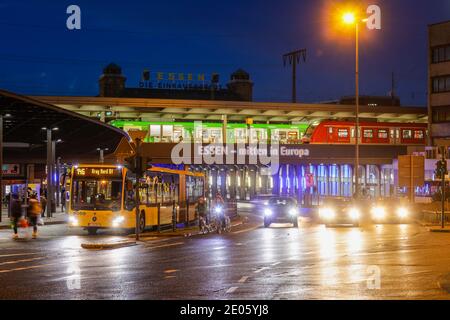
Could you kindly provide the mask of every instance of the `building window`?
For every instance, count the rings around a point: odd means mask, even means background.
[[[412,130],[403,130],[402,135],[403,139],[411,139],[412,137]]]
[[[444,46],[440,46],[432,48],[432,63],[438,63],[450,61],[450,45],[446,45]]]
[[[348,138],[349,134],[348,129],[338,129],[338,136],[341,138]]]
[[[421,130],[415,130],[414,133],[414,139],[416,139],[420,140],[424,139],[424,132]]]
[[[433,77],[432,80],[432,91],[433,93],[450,92],[450,75],[446,75],[446,76]]]
[[[436,123],[450,122],[450,106],[445,107],[433,108],[432,116],[432,120],[435,124]]]
[[[378,132],[378,138],[381,139],[388,139],[388,130],[386,129],[379,129]]]
[[[363,137],[366,138],[373,138],[373,130],[371,129],[365,129],[363,132]]]

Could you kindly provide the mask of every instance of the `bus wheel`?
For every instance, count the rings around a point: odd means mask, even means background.
[[[139,224],[140,232],[143,232],[145,229],[146,224],[145,219],[145,212],[141,212],[139,220]]]
[[[88,228],[87,230],[89,235],[96,235],[97,233],[98,228]]]

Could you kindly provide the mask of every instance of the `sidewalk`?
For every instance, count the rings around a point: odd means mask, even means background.
[[[59,206],[57,209],[56,207],[56,212],[54,213],[52,218],[46,218],[48,217],[43,218],[44,224],[44,226],[47,225],[65,224],[67,221],[67,215],[65,212],[61,212],[61,210]],[[2,213],[2,220],[0,223],[0,230],[5,229],[9,229],[11,228],[10,219],[7,215],[7,209],[3,208]]]

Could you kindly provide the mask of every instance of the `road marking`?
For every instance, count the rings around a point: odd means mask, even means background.
[[[260,269],[254,271],[254,273],[259,273],[265,270],[270,269],[269,267],[264,267]]]
[[[55,265],[55,263],[50,263],[52,264],[35,265],[37,266],[24,267],[12,269],[0,270],[0,273],[7,273],[16,271],[20,271],[34,269],[40,268],[48,266]]]
[[[176,278],[176,276],[165,276],[164,279],[171,279]]]
[[[238,234],[251,231],[259,228],[259,226],[255,226],[257,227],[254,227],[238,231],[232,232],[234,234]]]
[[[0,258],[7,257],[19,256],[32,255],[36,255],[41,253],[18,253],[16,254],[12,254],[0,255]]]
[[[167,247],[176,246],[184,244],[184,242],[177,242],[175,243],[162,245],[156,246],[146,246],[147,248],[152,249],[162,248]]]
[[[248,280],[249,276],[244,276],[237,282],[240,283],[244,283]]]
[[[44,257],[40,257],[36,258],[24,259],[19,260],[9,261],[0,263],[0,266],[4,265],[15,264],[25,262],[29,262],[33,261],[40,260],[44,259]]]
[[[280,262],[276,262],[270,265],[272,266],[276,266],[282,263]]]
[[[238,288],[239,287],[233,287],[229,288],[226,292],[228,294],[234,293]]]
[[[169,270],[165,270],[164,273],[168,273],[167,274],[179,272],[179,270],[175,269],[167,269]]]

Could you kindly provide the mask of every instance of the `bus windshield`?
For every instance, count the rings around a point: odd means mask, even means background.
[[[72,192],[72,208],[75,210],[106,210],[119,211],[121,208],[122,184],[122,180],[102,180],[90,178],[78,178],[73,181]]]

